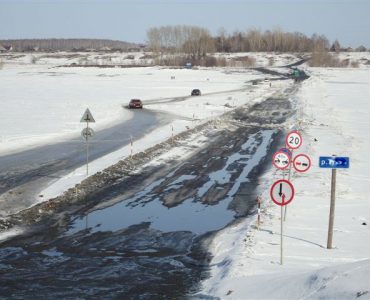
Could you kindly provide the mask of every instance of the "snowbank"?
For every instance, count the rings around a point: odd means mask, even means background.
[[[370,78],[368,69],[311,69],[312,77],[304,83],[296,101],[299,106],[297,118],[291,121],[290,127],[302,126],[303,146],[296,153],[306,153],[312,158],[313,166],[306,174],[293,174],[292,181],[296,191],[295,198],[288,208],[286,221],[284,227],[284,264],[280,266],[280,208],[271,202],[268,190],[274,181],[281,178],[281,172],[272,169],[263,176],[261,193],[264,201],[262,212],[262,225],[259,231],[255,228],[255,215],[231,227],[219,232],[211,247],[214,257],[210,264],[212,277],[203,283],[203,294],[229,299],[341,299],[370,298],[370,275],[369,271],[370,245],[370,176],[368,172],[370,164],[366,154],[370,146],[369,132],[370,124]],[[350,157],[350,168],[337,170],[337,193],[333,243],[334,249],[326,250],[330,196],[330,170],[318,168],[318,156],[329,156],[333,154]]]

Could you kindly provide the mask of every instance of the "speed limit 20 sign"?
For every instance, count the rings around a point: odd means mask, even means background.
[[[299,132],[297,131],[291,131],[286,137],[286,144],[289,148],[294,150],[299,148],[302,144],[302,138]]]

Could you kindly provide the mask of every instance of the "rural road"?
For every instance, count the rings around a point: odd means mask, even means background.
[[[52,180],[66,174],[70,171],[86,163],[86,145],[81,136],[77,138],[54,144],[50,144],[11,154],[0,156],[0,216],[7,214],[28,206],[33,203],[35,198],[40,188]],[[137,140],[152,130],[170,121],[172,117],[167,114],[144,109],[134,113],[133,118],[109,128],[98,131],[90,142],[89,151],[89,160],[91,161],[116,150],[130,143],[130,135]],[[14,208],[14,202],[20,205]]]

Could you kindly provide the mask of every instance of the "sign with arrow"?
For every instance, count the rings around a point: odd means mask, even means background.
[[[297,172],[306,172],[311,166],[311,161],[309,157],[307,155],[303,154],[298,154],[293,160],[293,166]]]
[[[280,206],[284,206],[288,204],[293,200],[294,196],[294,188],[290,181],[283,179],[275,182],[272,186],[270,190],[270,194],[272,201],[276,204]]]
[[[277,168],[281,170],[285,169],[289,166],[290,162],[290,157],[288,153],[281,151],[277,151],[279,152],[275,152],[273,156],[273,165]]]
[[[320,156],[319,159],[319,167],[322,168],[335,168],[333,169],[340,168],[349,168],[349,161],[350,163],[349,157],[338,157],[334,156],[328,157],[324,157]]]
[[[87,108],[80,121],[81,122],[95,122],[95,120],[92,115],[89,109]]]
[[[301,136],[299,132],[295,130],[293,131],[291,131],[286,137],[286,144],[289,148],[294,150],[299,148],[302,144],[303,141]]]

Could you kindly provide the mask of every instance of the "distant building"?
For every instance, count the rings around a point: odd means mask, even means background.
[[[8,52],[13,50],[13,47],[10,45],[0,45],[0,52]]]

